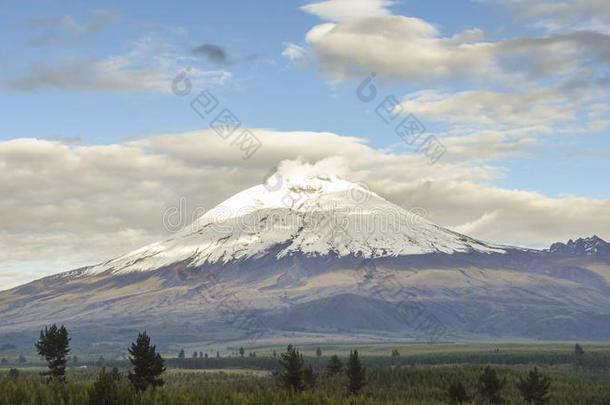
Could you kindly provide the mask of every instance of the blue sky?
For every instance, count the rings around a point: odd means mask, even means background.
[[[377,72],[376,86],[382,96],[392,95],[447,147],[447,154],[433,170],[405,164],[393,174],[393,187],[370,175],[366,180],[382,194],[427,205],[433,219],[478,237],[538,247],[567,236],[598,232],[594,219],[607,212],[610,195],[606,174],[610,168],[610,125],[608,113],[610,6],[588,0],[567,0],[557,7],[550,0],[533,3],[521,0],[394,1],[380,0],[279,1],[167,2],[122,2],[30,1],[1,1],[0,67],[0,163],[5,168],[7,205],[43,212],[64,203],[52,193],[57,191],[89,213],[101,210],[95,201],[86,201],[83,195],[101,195],[116,186],[110,179],[98,188],[73,190],[51,165],[38,167],[46,158],[64,165],[102,151],[118,163],[120,153],[134,152],[134,141],[147,162],[158,153],[174,162],[183,157],[166,143],[159,147],[156,135],[184,143],[183,133],[206,130],[209,125],[189,108],[190,97],[180,97],[171,92],[171,80],[190,66],[195,92],[208,88],[249,127],[304,141],[303,157],[314,160],[345,152],[307,144],[307,139],[318,142],[313,134],[330,133],[343,137],[345,150],[355,147],[351,137],[361,138],[370,153],[392,162],[395,155],[407,162],[411,154],[393,131],[374,114],[375,105],[363,103],[356,96],[356,87],[371,72]],[[67,220],[58,220],[41,231],[46,237],[30,245],[33,252],[40,243],[70,244],[64,238],[83,240],[58,259],[51,255],[22,254],[1,259],[10,275],[27,268],[36,273],[50,264],[67,268],[159,237],[131,213],[117,213],[115,227],[106,229],[104,244],[118,231],[130,236],[130,242],[121,241],[96,255],[86,244],[99,243],[90,230],[80,228],[84,217],[73,217],[79,231]],[[507,227],[526,204],[523,219],[547,203],[550,216],[508,239],[489,229],[488,218],[495,217],[495,228]],[[459,193],[476,193],[477,208],[460,196],[443,206],[422,196],[432,182]],[[97,168],[80,179],[99,176],[103,169],[125,178],[135,172],[134,182],[145,183],[133,157],[119,163],[122,169]],[[245,171],[299,155],[277,144]],[[6,250],[34,228],[23,221],[6,231],[0,245]],[[158,188],[167,191],[161,206],[172,205],[180,195],[200,192],[162,183]],[[36,191],[15,186],[25,172],[42,183]],[[220,202],[232,188],[227,185],[211,192],[210,202]],[[564,221],[551,232],[539,235],[534,228]],[[215,160],[203,154],[195,168],[210,167]],[[228,181],[237,187],[254,181],[246,172],[240,180]],[[357,177],[372,169],[364,164],[351,172]],[[3,206],[6,217],[24,216]],[[117,145],[111,153],[104,145]]]
[[[2,78],[6,81],[20,77],[34,64],[56,63],[68,58],[104,58],[128,53],[133,43],[145,37],[160,43],[166,43],[187,54],[193,48],[204,43],[216,44],[226,50],[232,65],[223,67],[233,75],[229,82],[213,89],[249,126],[285,130],[328,131],[367,138],[372,146],[386,147],[396,142],[395,135],[368,113],[354,96],[355,80],[333,85],[315,66],[307,68],[291,66],[280,56],[287,42],[304,45],[303,36],[320,19],[299,9],[307,2],[291,1],[269,1],[183,2],[177,7],[161,1],[139,2],[99,2],[94,5],[80,2],[23,1],[4,3],[0,19],[4,34],[0,40],[0,48],[4,57]],[[24,92],[5,90],[0,93],[0,106],[4,113],[0,133],[2,139],[25,137],[58,138],[78,138],[87,143],[110,143],[154,133],[179,132],[201,128],[202,124],[181,99],[170,94],[141,94],[113,92],[96,92],[48,88]],[[508,172],[500,182],[502,186],[530,189],[553,195],[576,194],[602,198],[609,198],[608,188],[596,186],[603,183],[609,165],[607,155],[610,145],[606,130],[596,136],[566,136],[539,147],[527,157],[502,161]],[[539,31],[515,22],[515,17],[497,5],[469,1],[435,2],[411,0],[392,5],[392,12],[421,18],[434,24],[445,35],[476,27],[498,39]],[[80,25],[90,22],[96,9],[113,13],[113,19],[96,31],[71,40],[69,32],[56,46],[33,44],[54,29],[41,27],[41,19],[67,15]],[[411,87],[394,81],[383,88],[389,94],[405,95]],[[217,68],[202,60],[201,68]]]
[[[101,58],[125,53],[133,42],[150,35],[155,41],[170,42],[185,54],[201,43],[212,43],[224,47],[237,64],[228,68],[235,76],[230,83],[215,90],[252,126],[285,129],[304,129],[333,131],[367,136],[378,145],[386,145],[391,135],[381,133],[371,120],[362,116],[362,108],[353,96],[354,82],[332,87],[316,68],[304,69],[289,67],[281,57],[286,42],[302,43],[304,34],[321,20],[298,9],[306,2],[290,1],[267,1],[261,4],[243,1],[209,2],[184,2],[178,7],[169,7],[165,1],[150,1],[144,9],[140,3],[110,2],[96,4],[96,8],[104,9],[116,14],[117,20],[98,32],[87,36],[77,43],[59,47],[34,47],[30,42],[44,33],[44,29],[32,34],[31,19],[67,15],[82,23],[92,20],[92,7],[79,2],[33,2],[19,2],[1,15],[0,20],[11,35],[2,37],[2,50],[7,56],[5,77],[17,77],[33,63],[43,63],[71,56]],[[29,111],[36,111],[37,120],[18,120],[4,123],[2,137],[7,138],[22,136],[78,136],[92,142],[108,142],[124,136],[135,136],[154,132],[181,131],[200,127],[201,123],[174,97],[152,95],[82,93],[53,90],[27,93],[3,92],[1,101],[4,111],[20,116]],[[473,26],[491,26],[503,19],[493,11],[464,0],[443,5],[441,14],[437,5],[422,1],[398,4],[395,9],[433,17],[433,21],[449,32]],[[255,54],[260,59],[252,63],[239,61]],[[466,23],[456,16],[474,16],[477,20]],[[399,88],[399,82],[387,89]]]

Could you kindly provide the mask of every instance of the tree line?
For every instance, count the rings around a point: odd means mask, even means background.
[[[337,355],[332,355],[323,371],[315,372],[311,363],[306,364],[302,354],[293,345],[288,345],[286,351],[280,354],[278,362],[280,370],[275,373],[279,385],[292,394],[299,394],[306,390],[313,390],[322,373],[330,376],[345,375],[345,393],[352,396],[360,395],[367,382],[367,374],[357,350],[351,351],[345,362]],[[132,369],[128,372],[127,379],[136,392],[143,392],[149,389],[155,389],[164,385],[163,374],[166,370],[165,362],[145,331],[138,334],[136,341],[132,343],[128,350]],[[48,371],[41,373],[48,382],[64,383],[71,338],[66,328],[54,324],[41,330],[39,338],[35,345],[37,353],[47,361]],[[500,379],[494,369],[487,366],[479,377],[476,393],[469,393],[461,381],[452,381],[447,388],[447,397],[453,403],[465,403],[475,399],[491,404],[503,404],[502,392],[506,384],[506,378]],[[546,404],[550,399],[551,380],[534,368],[525,378],[521,377],[516,386],[527,403],[538,405]],[[102,403],[107,404],[118,403],[116,383],[122,379],[121,373],[115,368],[109,372],[102,368],[89,390],[90,403]],[[11,369],[8,374],[12,378],[18,378],[19,374],[18,369]],[[399,356],[398,351],[392,351],[393,359]],[[317,358],[322,355],[320,347],[316,351]],[[180,351],[179,358],[185,358],[184,350]],[[245,351],[242,347],[239,354],[243,356]]]

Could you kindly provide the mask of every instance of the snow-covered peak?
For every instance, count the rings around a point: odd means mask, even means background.
[[[342,196],[347,200],[363,200],[371,197],[382,198],[361,185],[344,180],[336,176],[282,177],[278,175],[273,175],[265,180],[264,184],[256,185],[234,195],[204,214],[199,220],[204,222],[208,220],[215,221],[222,221],[243,216],[258,210],[271,209],[284,209],[288,208],[295,211],[301,211],[307,207],[307,201],[318,199],[324,195],[335,194],[339,200]]]
[[[263,184],[249,188],[229,198],[165,241],[152,244],[98,266],[90,268],[89,272],[124,272],[154,270],[179,262],[195,267],[213,263],[227,263],[232,261],[254,259],[273,253],[278,258],[294,255],[319,256],[332,255],[337,257],[350,256],[373,258],[377,257],[466,252],[505,253],[504,248],[487,244],[440,227],[416,214],[389,202],[363,186],[334,176],[318,176],[284,178],[279,176],[272,176]]]

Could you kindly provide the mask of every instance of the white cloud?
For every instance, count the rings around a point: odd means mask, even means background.
[[[387,0],[328,0],[309,4],[301,7],[302,10],[327,20],[334,21],[344,21],[379,16],[390,15],[388,9],[394,2]]]
[[[189,67],[189,77],[194,85],[213,84],[221,84],[227,81],[232,75],[226,70],[202,70],[196,67],[196,59],[191,56],[182,56],[173,51],[171,47],[158,45],[152,38],[144,37],[135,42],[131,51],[125,54],[99,59],[73,59],[52,63],[34,64],[25,76],[8,81],[8,88],[17,91],[64,90],[73,91],[110,92],[143,92],[170,93],[172,89],[172,81],[179,73]]]
[[[415,86],[425,85],[431,83],[453,85],[460,82],[472,85],[492,85],[510,88],[515,85],[531,85],[532,81],[545,80],[595,79],[605,77],[610,59],[610,41],[606,34],[594,32],[575,32],[544,37],[526,37],[494,42],[485,40],[482,31],[475,29],[459,32],[450,37],[443,37],[432,24],[417,18],[393,15],[335,23],[326,23],[315,26],[307,33],[306,39],[318,57],[322,70],[332,78],[338,80],[354,78],[358,79],[372,70],[387,79],[400,80]]]
[[[549,122],[558,122],[571,119],[573,108],[568,97],[546,89],[521,93],[513,93],[486,91],[466,91],[450,94],[433,91],[422,91],[408,95],[400,105],[403,109],[419,116],[437,119],[455,124],[472,124],[484,126],[507,126],[544,125]]]
[[[32,27],[36,32],[36,37],[30,42],[36,46],[50,46],[73,45],[77,43],[87,36],[101,30],[110,24],[116,22],[119,18],[119,14],[106,10],[95,10],[91,12],[91,18],[87,20],[80,22],[68,15],[44,17],[33,18],[30,22]]]
[[[402,80],[410,83],[431,82],[463,79],[474,80],[484,77],[496,76],[499,70],[493,57],[493,45],[485,42],[471,42],[477,35],[472,35],[473,31],[464,32],[450,38],[441,37],[435,26],[415,17],[393,16],[373,17],[340,23],[326,23],[314,27],[306,34],[306,39],[318,57],[322,70],[334,79],[341,80],[353,78],[360,78],[371,71],[376,71],[382,78]]]
[[[302,61],[307,55],[307,50],[300,46],[293,43],[287,42],[289,43],[285,43],[285,47],[281,54],[284,58],[288,59],[292,63],[298,63]]]
[[[413,114],[429,124],[442,123],[449,127],[442,142],[453,145],[447,156],[472,158],[459,151],[474,147],[482,153],[474,155],[486,160],[522,153],[540,140],[541,136],[559,135],[602,131],[609,127],[610,121],[606,118],[610,103],[608,92],[610,72],[610,36],[602,32],[565,30],[534,36],[524,36],[492,41],[477,27],[444,36],[434,24],[419,18],[392,14],[377,2],[362,0],[370,6],[382,11],[367,16],[339,19],[323,13],[313,13],[328,21],[311,28],[305,38],[322,70],[333,83],[351,80],[361,81],[374,71],[378,81],[407,85],[413,91],[404,97],[401,107],[405,114]],[[532,5],[528,15],[532,18],[552,14],[550,1],[539,7]],[[582,9],[588,0],[562,3],[561,9]],[[515,1],[512,6],[526,8],[525,2]],[[601,14],[607,6],[594,2]]]
[[[552,32],[571,30],[595,30],[610,33],[610,3],[605,0],[540,0],[536,1],[520,0],[496,0],[495,2],[505,5],[523,19],[532,22],[536,26],[544,28]]]
[[[447,150],[443,158],[444,159],[473,162],[478,161],[485,161],[489,162],[504,158],[520,156],[533,152],[534,147],[538,146],[538,142],[535,138],[528,136],[532,133],[539,134],[544,132],[544,128],[537,127],[521,128],[506,130],[486,130],[476,131],[468,130],[467,132],[451,131],[445,134],[442,141]]]

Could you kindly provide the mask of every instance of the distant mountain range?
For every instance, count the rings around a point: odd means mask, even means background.
[[[610,244],[597,237],[554,244],[546,251],[491,244],[450,231],[396,205],[361,186],[335,177],[317,177],[301,179],[277,179],[236,194],[169,238],[100,264],[54,275],[0,293],[0,343],[13,344],[31,340],[32,333],[49,322],[64,322],[81,342],[111,342],[132,338],[138,330],[147,329],[165,344],[196,342],[213,345],[245,340],[265,342],[289,336],[315,340],[332,339],[447,341],[462,339],[486,339],[607,340],[610,336]]]
[[[579,256],[587,256],[610,257],[610,244],[596,236],[588,238],[580,238],[575,241],[569,240],[566,244],[559,242],[552,245],[549,250],[552,253]]]

